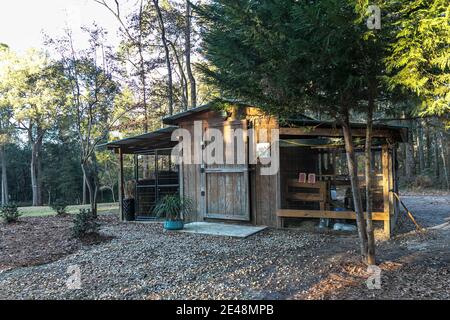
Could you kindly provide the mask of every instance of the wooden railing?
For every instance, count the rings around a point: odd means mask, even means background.
[[[283,218],[321,218],[344,219],[356,219],[356,213],[353,211],[343,211],[321,210],[308,210],[286,209],[278,209],[277,212],[277,216]],[[389,213],[381,212],[372,212],[372,220],[382,221],[389,220]]]

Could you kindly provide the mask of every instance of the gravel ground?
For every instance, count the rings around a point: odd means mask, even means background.
[[[432,227],[450,220],[450,195],[449,193],[441,195],[429,195],[425,196],[421,195],[407,195],[401,196],[401,199],[412,212],[417,219],[419,223],[422,227]]]
[[[322,263],[315,254],[314,247],[318,250],[336,241],[335,237],[301,233],[290,231],[265,231],[246,239],[239,239],[165,232],[160,224],[120,224],[111,226],[104,226],[101,231],[115,237],[111,242],[83,249],[58,261],[46,265],[15,269],[0,275],[0,299],[43,299],[61,298],[74,299],[161,299],[242,298],[256,299],[273,298],[284,298],[318,280],[315,269]],[[72,265],[77,265],[81,268],[82,290],[67,290],[65,282],[68,277],[67,268]],[[336,254],[340,251],[335,244]]]
[[[109,219],[102,219],[101,234],[114,237],[110,241],[88,246],[84,245],[77,251],[48,264],[16,268],[0,272],[0,299],[352,299],[433,298],[437,299],[450,298],[450,238],[448,229],[436,230],[423,233],[412,232],[389,241],[378,241],[377,252],[382,272],[382,290],[367,290],[365,283],[368,276],[363,265],[358,260],[356,235],[341,235],[294,230],[267,230],[245,239],[165,232],[160,224],[117,223]],[[405,200],[420,221],[432,214],[444,219],[450,216],[447,204],[422,209],[421,205],[426,202],[422,199]],[[69,290],[65,284],[69,276],[67,271],[70,266],[79,266],[81,273],[81,290]],[[432,224],[438,224],[438,217]]]

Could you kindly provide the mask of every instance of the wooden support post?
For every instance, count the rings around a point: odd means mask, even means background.
[[[383,204],[384,212],[387,218],[384,221],[384,231],[387,238],[391,238],[391,220],[390,216],[389,185],[389,151],[387,145],[382,145],[382,162],[383,184]]]
[[[395,198],[392,192],[390,191],[394,189],[394,169],[395,171],[393,160],[394,162],[394,157],[392,148],[388,148],[389,171],[389,190],[388,188],[389,201],[390,225],[391,233],[395,226]]]
[[[139,173],[139,161],[138,154],[134,154],[133,160],[134,172],[134,182],[135,180],[134,187],[134,199],[135,199],[134,203],[135,217],[139,215],[138,209],[139,207],[139,193],[138,189]],[[148,159],[146,159],[143,163],[144,166],[148,166]],[[143,172],[146,170],[144,168]],[[149,172],[145,173],[148,174],[148,173]]]
[[[183,157],[184,149],[180,150],[182,151],[179,150],[177,162],[178,162],[178,166],[179,192],[180,197],[184,198],[185,197],[184,192],[184,161]],[[181,137],[178,137],[178,142],[181,143]],[[184,215],[183,214],[183,219],[187,218]]]
[[[124,189],[123,161],[123,154],[122,149],[119,149],[119,208],[120,218],[123,222],[124,220],[123,209]]]
[[[279,169],[277,173],[276,186],[276,209],[279,210],[281,209],[281,176],[280,171]],[[284,228],[284,221],[283,217],[281,217],[277,216],[276,225],[278,229]],[[278,156],[280,156],[280,151],[278,151]]]
[[[393,229],[396,226],[400,212],[400,207],[399,202],[395,196],[395,193],[398,194],[398,176],[397,169],[398,169],[396,164],[397,162],[397,151],[395,147],[392,151],[392,176],[393,184],[391,190],[393,190],[394,194],[393,203],[393,216],[391,220],[392,221]]]

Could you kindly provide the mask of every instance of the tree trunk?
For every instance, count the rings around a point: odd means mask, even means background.
[[[184,76],[181,76],[180,79],[180,85],[182,93],[183,112],[188,110],[189,101],[188,103],[189,98],[188,93],[187,82]],[[180,70],[180,74],[181,73],[184,71]]]
[[[399,161],[401,164],[401,169],[400,176],[404,177],[408,176],[406,174],[406,165],[407,167],[406,158],[406,143],[402,143],[399,145],[400,149],[400,154]]]
[[[0,148],[1,166],[2,170],[1,185],[2,190],[1,191],[1,199],[2,205],[4,205],[8,204],[9,196],[8,191],[7,170],[6,156],[5,145],[2,145]]]
[[[43,203],[43,198],[42,175],[41,177],[42,169],[42,157],[41,153],[42,149],[42,138],[39,142],[38,151],[38,155],[36,160],[37,172],[37,187],[38,185],[37,192],[37,196],[38,206],[42,206],[44,202]]]
[[[367,257],[367,265],[375,265],[376,261],[375,256],[375,246],[374,231],[372,217],[372,149],[372,126],[374,105],[374,101],[371,95],[368,102],[367,123],[366,133],[365,154],[365,171],[366,193],[366,213],[367,211],[366,225],[368,242]]]
[[[444,180],[446,184],[447,188],[447,190],[450,190],[450,178],[448,173],[447,158],[445,154],[445,150],[443,133],[441,131],[439,135],[441,154],[443,165],[442,164],[443,170]]]
[[[439,137],[438,133],[435,132],[434,135],[434,141],[437,143],[434,143],[434,161],[436,181],[440,181],[440,162],[439,157],[440,159],[439,150],[439,143],[436,142],[439,141]]]
[[[139,23],[139,33],[138,48],[140,63],[140,73],[142,88],[142,93],[144,113],[144,133],[147,133],[149,129],[148,124],[148,115],[147,94],[146,73],[145,66],[145,62],[143,52],[142,36],[143,32],[143,3],[142,0],[140,4]]]
[[[167,42],[165,28],[162,13],[160,9],[158,0],[153,0],[154,5],[157,12],[160,27],[161,31],[161,38],[165,53],[165,57],[167,70],[168,74],[168,99],[169,115],[173,115],[173,89],[172,70],[169,47]]]
[[[190,91],[191,105],[190,103],[191,109],[197,105],[196,86],[196,82],[192,72],[191,65],[191,5],[189,0],[186,0],[185,25],[186,23],[185,30],[185,47],[186,63],[186,67],[190,85]]]
[[[431,139],[431,131],[430,124],[426,122],[425,123],[425,141],[426,151],[425,166],[427,169],[431,169],[432,167],[432,162],[433,154],[431,144],[432,146]]]
[[[360,242],[360,251],[364,262],[368,261],[367,260],[367,237],[366,226],[362,204],[361,195],[358,178],[356,159],[353,142],[349,118],[349,113],[348,109],[344,111],[342,125],[345,145],[348,169],[350,179],[354,205],[356,214],[356,218],[358,230],[358,234]]]
[[[425,167],[424,148],[423,126],[422,125],[420,118],[417,122],[417,149],[419,164],[419,174],[423,174]]]
[[[168,41],[173,51],[178,67],[180,74],[180,83],[182,91],[183,109],[185,112],[188,108],[188,104],[189,106],[188,99],[189,101],[188,88],[188,81],[186,77],[185,73],[183,69],[183,65],[176,49],[175,45],[170,41]]]
[[[96,183],[96,179],[94,171],[86,162],[83,162],[81,166],[83,173],[84,176],[86,176],[86,185],[89,192],[90,208],[91,212],[95,219],[97,216],[97,201],[98,187],[98,183]]]
[[[111,189],[112,199],[114,203],[116,202],[114,190],[114,187],[112,187],[111,186],[110,191]]]
[[[415,166],[414,151],[413,146],[414,138],[413,134],[412,123],[410,122],[411,126],[409,128],[409,134],[408,143],[406,143],[405,164],[406,177],[408,181],[412,180],[412,179],[415,174]]]
[[[36,152],[36,145],[32,143],[32,155],[30,167],[31,173],[32,196],[32,205],[34,206],[38,206],[38,199],[37,195],[38,193],[37,174],[37,170],[36,157],[37,159]]]
[[[82,205],[86,205],[87,203],[87,196],[86,198],[87,194],[86,181],[86,177],[83,173],[83,185],[82,192],[83,192],[82,199]]]
[[[32,195],[32,206],[41,206],[42,204],[41,186],[40,175],[40,166],[42,143],[42,136],[38,136],[35,142],[32,138],[30,140],[32,152],[32,156],[30,166],[31,175]]]
[[[97,213],[98,189],[98,185],[94,185],[94,191],[92,196],[91,194],[91,212],[93,213],[93,217],[96,218],[97,218]]]

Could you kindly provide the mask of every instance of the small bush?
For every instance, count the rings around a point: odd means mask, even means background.
[[[74,225],[72,230],[74,237],[80,238],[89,234],[93,234],[98,232],[99,226],[98,222],[89,209],[80,209],[79,213],[75,216],[74,221]]]
[[[168,220],[178,220],[183,218],[192,212],[193,207],[192,200],[186,197],[182,197],[177,194],[172,195],[168,195],[158,201],[156,205],[152,211],[159,217],[164,217]]]
[[[17,222],[19,217],[21,216],[21,213],[20,213],[16,204],[7,204],[2,206],[0,211],[0,215],[6,223],[10,223]]]
[[[67,214],[67,208],[68,204],[66,201],[59,199],[58,199],[51,204],[51,209],[55,211],[57,215],[63,215]]]

